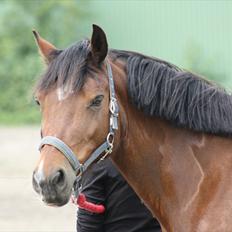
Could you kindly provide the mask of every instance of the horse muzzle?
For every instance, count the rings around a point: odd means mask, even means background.
[[[60,206],[64,205],[69,201],[71,194],[72,185],[69,183],[66,172],[62,169],[58,169],[50,175],[46,177],[36,170],[33,174],[33,176],[32,181],[34,190],[40,195],[42,196],[42,200],[47,204],[49,205]]]

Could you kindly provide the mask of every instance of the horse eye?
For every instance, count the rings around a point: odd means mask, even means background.
[[[99,95],[97,96],[91,101],[90,106],[91,107],[99,107],[100,106],[102,101],[104,97],[103,95]]]

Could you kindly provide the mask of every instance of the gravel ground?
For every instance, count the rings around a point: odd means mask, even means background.
[[[31,179],[32,173],[39,155],[37,149],[39,142],[39,128],[35,127],[19,127],[15,128],[11,127],[0,127],[0,196],[0,232],[75,232],[76,216],[76,206],[70,203],[63,207],[59,208],[49,207],[44,205],[32,188]]]

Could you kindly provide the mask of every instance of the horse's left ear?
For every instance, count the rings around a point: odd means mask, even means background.
[[[93,25],[93,31],[91,39],[91,52],[92,58],[95,64],[99,65],[105,58],[107,54],[108,50],[108,46],[106,36],[103,30],[98,26],[94,24]]]
[[[43,60],[44,58],[45,63],[49,63],[52,59],[52,54],[54,54],[56,50],[57,51],[56,47],[41,37],[37,31],[33,30],[32,32],[33,32],[35,39],[39,49],[40,55],[41,53]]]

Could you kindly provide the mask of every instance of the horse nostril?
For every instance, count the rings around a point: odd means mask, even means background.
[[[58,170],[54,175],[51,180],[52,184],[55,185],[63,186],[65,182],[65,174],[63,170]]]

